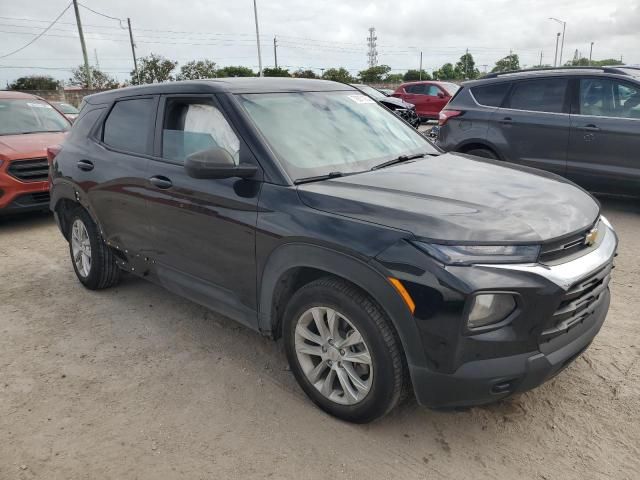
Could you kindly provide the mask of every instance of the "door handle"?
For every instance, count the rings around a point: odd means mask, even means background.
[[[150,178],[149,179],[150,183],[157,187],[161,189],[167,189],[172,187],[172,184],[171,180],[166,177],[162,176],[154,176]]]
[[[499,122],[504,125],[508,125],[512,124],[513,121],[511,117],[505,117]]]
[[[600,131],[600,128],[593,124],[589,124],[582,127],[582,129],[586,131],[595,132]]]
[[[81,160],[77,162],[77,168],[84,171],[89,171],[93,170],[94,166],[94,165],[91,161],[87,160]]]

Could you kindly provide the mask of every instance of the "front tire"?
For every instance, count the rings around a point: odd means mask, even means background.
[[[291,369],[299,384],[312,401],[326,412],[341,419],[356,423],[366,423],[384,415],[396,406],[403,392],[405,368],[399,342],[386,316],[370,297],[349,283],[335,277],[325,277],[306,285],[296,292],[286,308],[284,320],[284,337],[286,353]]]
[[[103,240],[95,223],[84,208],[77,208],[71,215],[68,234],[70,254],[74,270],[79,281],[88,289],[95,290],[107,288],[115,285],[119,282],[121,273],[113,253]]]

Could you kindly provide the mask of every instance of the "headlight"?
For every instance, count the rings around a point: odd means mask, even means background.
[[[509,245],[497,246],[475,245],[446,245],[421,242],[414,243],[422,250],[434,258],[446,264],[453,265],[466,265],[482,263],[532,263],[536,261],[539,253],[540,247],[536,245]]]
[[[479,294],[472,298],[467,321],[467,327],[471,330],[497,323],[507,318],[516,309],[516,302],[512,294],[505,293]]]

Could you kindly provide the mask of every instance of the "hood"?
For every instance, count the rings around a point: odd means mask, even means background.
[[[415,107],[413,104],[406,102],[399,98],[395,97],[386,97],[383,99],[379,100],[379,102],[393,109],[400,108],[408,109],[412,109]]]
[[[312,208],[406,231],[424,239],[447,242],[465,241],[506,243],[519,242],[539,243],[587,228],[594,223],[599,214],[599,204],[587,193],[570,182],[552,174],[524,167],[458,154],[448,153],[361,174],[301,185],[297,188],[302,201]]]
[[[54,145],[62,142],[66,132],[45,132],[43,133],[24,134],[12,135],[0,135],[0,158],[7,160],[26,158],[41,157],[46,156],[46,147]]]

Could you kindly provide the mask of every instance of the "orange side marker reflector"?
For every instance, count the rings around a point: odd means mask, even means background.
[[[392,277],[388,277],[388,279],[392,284],[400,295],[406,304],[412,314],[414,313],[415,309],[415,304],[408,292],[402,283],[397,279]]]

